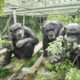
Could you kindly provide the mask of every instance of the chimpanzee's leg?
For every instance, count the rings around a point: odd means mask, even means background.
[[[3,62],[2,60],[0,63],[0,67],[5,66],[10,63],[11,59],[12,51],[7,51],[4,56]]]
[[[46,57],[48,56],[48,54],[46,50],[47,46],[48,48],[48,42],[44,40],[46,39],[43,39],[43,49],[44,51],[43,56]]]
[[[23,47],[23,54],[21,55],[21,59],[26,59],[31,58],[33,53],[34,53],[34,46],[30,43],[26,43]]]
[[[26,59],[31,58],[34,51],[34,47],[31,43],[27,43],[20,48],[16,48],[14,51],[14,55],[19,59]]]

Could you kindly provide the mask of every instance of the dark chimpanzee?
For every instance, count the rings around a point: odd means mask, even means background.
[[[11,59],[12,53],[19,59],[24,59],[31,58],[34,51],[34,48],[35,46],[38,42],[38,40],[36,36],[32,31],[31,29],[25,26],[21,26],[21,24],[19,23],[15,23],[17,24],[13,24],[10,28],[10,35],[13,46],[14,49],[6,52],[5,55],[4,59],[0,64],[2,66],[4,66],[10,63]]]
[[[43,48],[44,52],[43,56],[46,57],[47,55],[46,47],[47,48],[48,47],[48,43],[49,43],[55,40],[56,38],[57,37],[58,37],[60,31],[63,26],[62,23],[61,23],[58,21],[45,21],[42,27],[43,39]]]
[[[70,24],[61,30],[60,35],[64,36],[64,37],[66,41],[65,43],[62,45],[66,48],[65,49],[69,51],[69,57],[68,55],[69,60],[70,60],[79,67],[80,67],[80,25],[76,23],[72,23]],[[66,46],[65,44],[67,42]]]

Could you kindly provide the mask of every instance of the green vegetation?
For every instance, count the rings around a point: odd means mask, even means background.
[[[5,0],[0,0],[0,15],[1,15],[3,11],[3,7],[5,3]]]
[[[13,73],[8,70],[4,70],[0,69],[0,78],[6,77],[12,74]]]
[[[72,64],[69,60],[65,59],[67,60],[58,63],[52,64],[47,61],[43,64],[45,65],[41,65],[41,68],[43,69],[41,69],[37,72],[35,80],[80,80],[80,75],[79,77],[80,72],[79,68],[78,70],[74,65],[73,67],[73,62]],[[39,27],[40,25],[39,18],[37,18],[32,16],[28,16],[24,19],[26,19],[25,21],[25,25],[29,26],[35,33],[37,33],[38,38],[41,42],[42,38],[42,32],[40,31],[40,27]],[[80,15],[78,12],[75,16],[74,18],[74,15],[72,16],[54,15],[50,15],[46,18],[49,20],[58,20],[62,22],[64,24],[62,25],[67,25],[67,24],[72,22],[76,22],[80,23]],[[63,39],[57,39],[57,40],[51,43],[50,44],[50,45],[47,49],[50,55],[57,54],[63,52],[64,52],[64,48],[60,46],[62,46],[61,42],[62,44]],[[33,58],[29,60],[26,65],[29,67],[30,67],[34,64],[38,57],[39,56],[33,56],[35,57],[31,57]],[[6,24],[8,17],[7,17],[3,19],[2,17],[1,21],[2,21],[0,24],[1,25],[0,29],[3,30],[3,29]],[[9,72],[2,70],[0,70],[0,76],[2,77],[7,76]],[[22,18],[24,17],[20,16],[17,16],[17,21],[21,23],[22,23]],[[13,20],[12,22],[11,20],[10,25],[13,24]],[[1,41],[0,40],[0,44],[5,42]],[[14,59],[15,61],[15,58]]]
[[[80,16],[79,12],[76,12],[75,15],[54,15],[56,14],[52,15],[49,15],[47,18],[47,20],[57,20],[62,22],[64,26],[65,25],[66,25],[72,22],[73,22],[77,23],[75,22],[80,23]]]
[[[0,0],[0,14],[1,16],[3,12],[3,8],[6,3],[8,0]]]
[[[56,20],[61,21],[65,26],[68,22],[69,24],[72,20],[71,16],[67,16],[57,15],[50,15],[46,18],[49,20]]]
[[[30,67],[35,63],[38,58],[38,56],[36,55],[34,56],[30,59],[29,59],[27,64],[25,64],[29,67]]]
[[[37,31],[37,36],[40,42],[42,39],[42,32],[40,30],[38,33]]]
[[[80,80],[80,70],[75,68],[71,68],[67,73],[65,79],[66,80]]]
[[[53,54],[58,54],[63,52],[64,50],[64,48],[62,46],[63,38],[57,38],[57,40],[50,43],[49,42],[49,47],[46,49],[50,55]]]
[[[37,18],[37,17],[30,16],[26,16],[25,19],[25,23],[24,24],[29,27],[34,31],[39,31],[40,30],[39,26],[39,22]],[[17,22],[22,23],[23,23],[23,16],[17,16]]]

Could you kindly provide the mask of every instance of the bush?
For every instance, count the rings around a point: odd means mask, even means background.
[[[75,68],[72,68],[68,71],[70,72],[67,72],[65,79],[66,80],[80,80],[80,70],[79,70]]]
[[[57,15],[49,15],[47,18],[47,20],[56,20],[61,21],[65,26],[68,22],[69,24],[72,20],[70,16]]]

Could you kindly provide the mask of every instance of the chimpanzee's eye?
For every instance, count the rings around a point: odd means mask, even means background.
[[[12,30],[9,31],[12,32]]]
[[[52,31],[55,31],[53,28]]]
[[[71,36],[71,34],[69,33],[67,33],[67,36]]]
[[[10,32],[13,32],[11,29]]]
[[[80,34],[78,33],[67,33],[67,36],[74,36],[72,35],[77,36]]]

